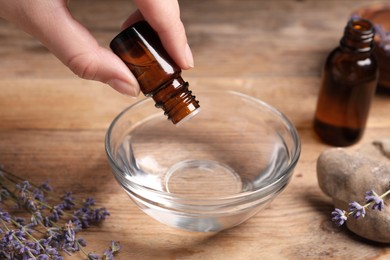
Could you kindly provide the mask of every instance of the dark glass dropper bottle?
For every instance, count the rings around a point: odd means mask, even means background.
[[[353,144],[360,140],[364,132],[371,104],[377,84],[378,78],[378,73],[377,62],[373,53],[374,27],[370,21],[362,19],[351,19],[345,28],[344,34],[338,47],[331,52],[327,58],[323,73],[322,84],[318,98],[314,121],[314,130],[324,142],[334,146],[348,146]]]
[[[170,120],[175,124],[196,114],[200,108],[199,103],[188,88],[189,84],[182,79],[180,67],[174,62],[165,50],[157,34],[146,21],[140,21],[124,30],[111,41],[110,47],[116,55],[118,55],[136,77],[139,83],[141,91],[147,96],[150,96],[155,100],[156,106],[163,109]]]

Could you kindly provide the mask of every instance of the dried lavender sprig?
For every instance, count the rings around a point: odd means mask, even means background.
[[[18,198],[19,206],[24,206],[33,214],[40,215],[40,209],[49,209],[52,214],[45,219],[44,219],[47,224],[58,221],[64,214],[73,218],[74,222],[79,222],[82,228],[86,228],[93,223],[98,223],[106,219],[106,217],[110,215],[106,208],[94,208],[95,202],[93,198],[87,198],[80,204],[80,208],[71,214],[64,210],[69,210],[75,207],[74,198],[70,196],[73,193],[69,192],[61,197],[62,201],[59,205],[52,206],[47,203],[43,194],[39,192],[41,188],[33,191],[28,190],[32,187],[28,181],[23,181],[15,184],[20,196],[17,196],[11,192],[14,198]],[[38,187],[43,187],[48,186],[46,182],[45,185],[37,186]],[[45,190],[51,190],[51,188],[45,188]],[[6,178],[7,176],[2,175],[1,177]]]
[[[375,27],[376,32],[380,39],[379,43],[381,47],[388,51],[390,50],[390,32],[386,31],[385,30],[383,26],[383,25],[376,24]]]
[[[57,250],[49,245],[43,245],[44,243],[42,239],[39,241],[35,238],[27,231],[18,230],[14,230],[10,229],[5,225],[7,231],[0,241],[0,258],[15,259],[53,259],[58,260],[62,259]],[[34,242],[28,240],[27,237],[33,238]]]
[[[0,167],[0,178],[2,178],[3,176],[4,180],[9,180],[12,184],[21,186],[25,185],[23,183],[25,180],[18,176]],[[70,207],[80,206],[84,205],[85,201],[89,199],[94,200],[92,198],[88,198],[82,201],[76,201],[75,198],[71,197],[72,193],[73,192],[68,192],[66,193],[60,197],[67,206],[68,207],[65,208],[70,209]],[[46,182],[40,185],[35,184],[28,181],[28,185],[34,188],[34,192],[38,190],[39,191],[43,191],[46,198],[58,199],[58,196],[54,196],[54,198],[51,197],[51,193],[52,189],[48,183],[47,180]],[[1,197],[1,192],[0,190],[0,199]],[[92,205],[94,204],[89,204]]]
[[[73,225],[65,225],[65,229],[60,227],[55,223],[60,220],[64,214],[66,210],[73,209],[76,205],[72,196],[68,193],[61,197],[62,203],[52,206],[47,202],[45,196],[51,189],[47,182],[39,186],[33,185],[14,175],[11,176],[0,169],[0,205],[5,200],[10,199],[22,206],[32,214],[31,223],[25,226],[23,220],[19,218],[14,219],[6,212],[0,209],[0,217],[2,222],[10,222],[19,229],[15,230],[5,227],[7,232],[0,241],[0,258],[14,258],[15,254],[20,254],[15,257],[39,259],[53,259],[57,260],[62,259],[57,250],[61,249],[65,252],[69,252],[81,251],[90,259],[98,255],[91,253],[87,253],[83,248],[86,244],[85,240],[80,238],[76,239],[76,232],[89,226],[89,224],[101,222],[110,214],[105,208],[94,208],[95,202],[91,197],[84,200],[80,209],[76,209],[73,214],[66,214],[76,223],[67,222]],[[45,229],[48,237],[39,240],[33,236],[31,228],[39,225]],[[113,259],[113,254],[120,250],[120,246],[115,247],[112,244],[110,248],[104,251],[103,259]],[[50,211],[52,214],[52,218],[44,217],[43,212]],[[31,242],[25,237],[15,237],[15,234],[22,234],[32,240]],[[14,244],[10,246],[10,241],[1,241],[4,239],[10,239],[13,238]],[[16,190],[14,192],[9,186],[15,185]],[[7,248],[12,248],[7,254]],[[34,228],[34,230],[43,233]],[[46,224],[42,222],[45,220]]]
[[[83,249],[82,251],[82,246],[85,246],[85,241],[84,243],[82,239],[75,240],[74,236],[75,232],[73,230],[69,230],[69,228],[66,233],[63,237],[65,237],[65,242],[62,247],[64,247],[62,249],[70,254],[69,251],[72,252],[73,252],[81,250],[86,256],[88,255]],[[34,257],[30,251],[32,250],[28,248],[29,247],[22,246],[26,248],[30,255],[30,256]],[[36,239],[32,239],[43,249],[42,251],[44,252],[45,250],[39,243]],[[40,255],[41,257],[39,258],[44,258],[44,255]],[[19,240],[19,244],[22,245],[22,244]],[[39,251],[34,251],[37,252]]]
[[[40,224],[43,228],[56,226],[55,223],[59,221],[65,215],[71,218],[74,223],[75,228],[76,232],[88,227],[91,224],[98,223],[106,219],[107,216],[109,216],[109,212],[104,208],[94,208],[95,202],[92,198],[87,198],[81,208],[76,210],[72,214],[65,211],[66,209],[70,209],[74,207],[67,207],[63,202],[55,206],[50,206],[49,204],[42,202],[42,199],[38,200],[31,195],[25,188],[21,188],[24,193],[25,194],[21,196],[30,195],[28,199],[29,201],[27,208],[32,214],[31,221],[34,226]],[[40,204],[45,209],[50,210],[51,214],[45,217],[42,214],[41,210],[37,207],[32,207],[28,205]],[[66,198],[68,204],[69,202],[69,193],[61,198]],[[20,187],[28,187],[28,183],[23,183],[23,185],[18,185],[20,189]]]
[[[27,246],[25,240],[26,242],[26,235],[33,238],[36,242],[37,240],[30,234],[22,230],[16,230],[16,231],[9,229],[6,223],[12,222],[12,220],[9,216],[9,218],[4,218],[0,219],[1,222],[3,226],[6,230],[5,234],[1,240],[5,240],[0,242],[4,242],[8,246],[13,245],[13,250],[19,251],[22,254],[27,254],[27,256],[32,258],[35,259],[39,252],[36,250]],[[1,253],[5,253],[3,249]],[[45,254],[39,254],[42,255],[47,255]],[[7,214],[3,214],[3,216],[5,215]],[[45,249],[42,247],[41,245],[42,249]]]
[[[371,209],[380,211],[384,209],[384,204],[383,200],[386,196],[390,194],[390,186],[389,189],[381,195],[379,197],[373,190],[367,191],[365,196],[366,204],[362,205],[355,201],[351,203],[349,203],[349,207],[348,211],[337,208],[331,213],[332,217],[332,221],[338,226],[342,226],[348,219],[349,215],[355,217],[356,219],[365,217],[367,212],[366,210],[371,206]]]

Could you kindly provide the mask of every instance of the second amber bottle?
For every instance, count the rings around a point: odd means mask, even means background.
[[[314,130],[325,143],[335,146],[348,146],[353,144],[360,140],[364,132],[371,104],[377,84],[378,78],[378,68],[376,59],[373,53],[374,27],[368,20],[358,19],[351,19],[345,28],[344,34],[338,47],[329,54],[325,64],[323,73],[322,84],[318,98],[314,121]]]

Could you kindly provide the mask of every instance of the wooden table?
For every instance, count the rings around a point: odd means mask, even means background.
[[[268,208],[240,226],[214,235],[185,232],[167,227],[148,217],[134,206],[116,182],[110,171],[105,155],[104,140],[107,127],[116,114],[136,100],[121,95],[101,83],[83,80],[76,77],[34,39],[4,21],[0,21],[0,162],[6,169],[35,182],[49,181],[58,192],[71,190],[79,197],[92,196],[112,213],[110,218],[101,226],[80,234],[89,242],[87,250],[101,252],[112,239],[120,241],[123,248],[117,259],[390,259],[390,250],[388,246],[365,241],[344,229],[335,228],[330,220],[331,200],[320,191],[316,177],[316,159],[327,146],[321,143],[312,130],[312,120],[319,86],[322,63],[329,50],[336,46],[351,11],[372,1],[354,0],[299,1],[287,0],[264,1],[258,0],[214,0],[202,1],[180,0],[182,17],[195,58],[195,68],[182,74],[190,83],[193,90],[212,88],[237,90],[269,102],[287,115],[296,125],[302,141],[301,157],[291,182],[285,190]],[[82,0],[70,2],[70,7],[75,17],[88,27],[101,44],[106,46],[119,29],[120,24],[136,7],[129,1]],[[378,93],[374,100],[366,132],[360,144],[389,134],[390,94]]]

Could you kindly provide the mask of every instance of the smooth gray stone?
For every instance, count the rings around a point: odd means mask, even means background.
[[[319,157],[317,163],[317,175],[319,186],[324,193],[332,198],[335,207],[343,210],[348,211],[348,203],[356,201],[362,205],[366,204],[365,197],[366,191],[374,190],[379,196],[389,189],[390,177],[390,139],[383,139],[364,145],[359,149],[334,148],[324,151]],[[390,243],[390,195],[384,198],[385,208],[381,211],[368,209],[365,218],[354,219],[351,215],[346,222],[348,229],[360,236],[377,242]]]

